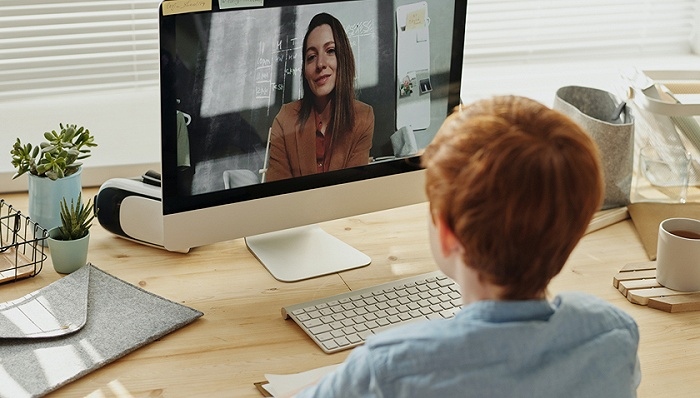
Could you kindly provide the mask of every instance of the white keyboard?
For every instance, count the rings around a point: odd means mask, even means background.
[[[319,299],[282,308],[282,316],[286,319],[292,318],[313,340],[327,354],[351,348],[363,343],[368,336],[379,332],[388,328],[419,320],[440,319],[452,318],[461,307],[461,296],[456,284],[439,271],[425,274]]]

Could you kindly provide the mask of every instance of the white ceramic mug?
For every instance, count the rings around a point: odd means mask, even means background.
[[[685,218],[671,218],[660,222],[657,245],[657,258],[656,279],[662,285],[670,289],[680,291],[700,291],[700,220]]]

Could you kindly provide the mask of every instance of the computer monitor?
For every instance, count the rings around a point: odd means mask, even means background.
[[[277,280],[293,281],[367,265],[371,260],[313,225],[319,222],[407,205],[425,201],[420,151],[429,143],[447,115],[459,102],[467,0],[374,0],[306,1],[272,0],[246,1],[214,0],[210,10],[193,5],[200,3],[175,0],[161,5],[162,196],[164,247],[174,251],[187,251],[194,247],[244,237],[249,248]],[[338,94],[328,108],[311,107],[304,120],[302,98],[327,99],[318,89],[325,85],[339,94],[353,85],[356,103]],[[326,12],[341,24],[342,32],[331,29],[331,41],[321,33],[304,41],[312,17]],[[314,130],[317,119],[323,127],[324,117],[343,114],[341,103],[353,104],[356,122],[346,133],[328,118],[320,136]],[[317,79],[312,74],[325,69],[332,55],[334,70]],[[331,154],[331,160],[324,163],[317,150]],[[345,68],[354,59],[354,76]],[[320,25],[331,26],[326,16]],[[312,161],[312,169],[299,165]],[[306,137],[309,122],[312,138]],[[326,85],[330,75],[335,85]],[[345,144],[345,152],[335,150]],[[304,74],[310,75],[305,86]]]

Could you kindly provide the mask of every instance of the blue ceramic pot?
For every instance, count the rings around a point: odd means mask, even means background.
[[[28,209],[29,217],[45,229],[49,230],[61,224],[60,215],[60,202],[64,197],[69,205],[72,199],[76,203],[81,192],[81,170],[69,176],[55,180],[30,174],[28,174],[28,193],[29,198]]]
[[[48,244],[51,258],[54,269],[59,273],[66,274],[72,273],[87,263],[87,258],[90,234],[82,238],[75,240],[59,240],[55,238],[59,235],[59,230],[57,226],[49,231]]]

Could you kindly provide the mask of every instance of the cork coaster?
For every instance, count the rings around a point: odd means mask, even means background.
[[[619,290],[631,303],[642,305],[672,313],[700,310],[700,292],[682,292],[669,289],[659,284],[656,280],[656,261],[647,262],[633,263],[625,265],[613,279],[613,286]]]

